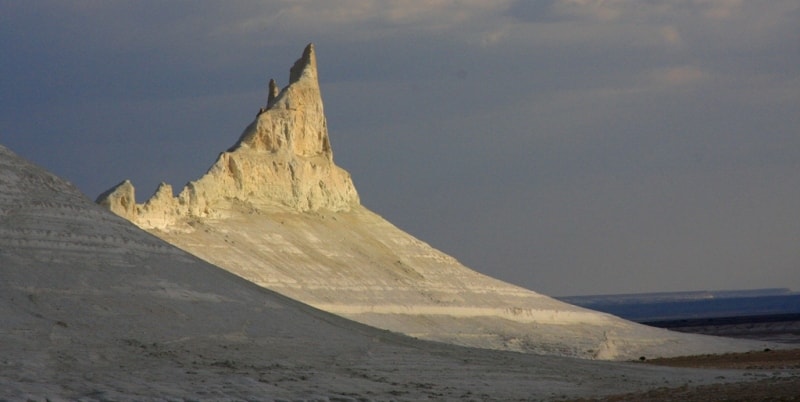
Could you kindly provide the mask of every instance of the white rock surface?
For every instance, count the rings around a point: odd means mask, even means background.
[[[761,349],[763,344],[690,335],[643,326],[605,314],[579,308],[475,272],[396,227],[360,205],[349,174],[334,165],[320,95],[313,46],[309,45],[290,71],[290,84],[276,95],[272,84],[267,109],[251,123],[231,150],[223,153],[205,176],[187,186],[176,199],[162,184],[155,196],[142,205],[131,206],[133,190],[127,181],[98,198],[99,203],[170,243],[260,285],[316,307],[373,326],[425,339],[475,347],[610,360]]]
[[[182,219],[217,217],[223,212],[210,205],[221,199],[246,202],[260,208],[282,206],[300,212],[322,210],[345,211],[359,204],[359,198],[349,174],[334,164],[318,81],[316,59],[313,45],[308,45],[302,56],[291,69],[289,84],[279,92],[273,79],[270,84],[267,108],[261,109],[255,120],[245,129],[237,143],[229,150],[220,154],[216,162],[202,178],[186,185],[177,198],[173,198],[170,187],[162,184],[154,196],[143,205],[133,205],[134,191],[128,180],[99,196],[98,202],[120,215],[144,228],[165,228],[180,224]]]
[[[323,312],[264,289],[187,254],[150,235],[87,200],[74,187],[0,147],[0,400],[103,401],[334,400],[540,400],[639,391],[666,385],[675,386],[757,378],[745,373],[709,370],[678,370],[633,363],[612,363],[465,348],[420,341],[367,327]]]

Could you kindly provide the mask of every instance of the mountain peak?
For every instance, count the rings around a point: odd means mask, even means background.
[[[294,83],[302,79],[312,80],[318,82],[316,57],[313,43],[309,43],[305,48],[302,56],[294,64],[290,70],[290,84]]]
[[[266,107],[259,110],[256,120],[245,129],[236,145],[232,149],[243,147],[278,153],[287,153],[302,157],[324,156],[332,162],[332,155],[317,72],[316,59],[313,44],[309,44],[290,70],[289,84],[279,91],[275,80],[271,79],[269,85],[268,101]]]
[[[318,80],[316,59],[313,44],[309,44],[290,70],[289,85],[279,90],[275,80],[270,80],[266,107],[261,108],[254,121],[249,124],[234,146],[219,155],[217,160],[203,177],[187,184],[177,197],[166,196],[164,183],[153,197],[143,204],[131,205],[133,186],[126,182],[102,194],[96,202],[144,227],[163,227],[187,216],[216,216],[233,202],[255,206],[286,207],[297,212],[313,211],[322,209],[335,211],[346,210],[360,202],[349,174],[334,164]]]

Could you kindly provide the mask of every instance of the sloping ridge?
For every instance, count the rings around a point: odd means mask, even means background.
[[[661,386],[667,377],[674,385],[719,382],[722,375],[731,380],[745,380],[742,374],[709,370],[679,370],[636,364],[610,363],[472,349],[415,340],[364,326],[293,301],[206,263],[150,235],[87,200],[73,186],[22,159],[0,145],[0,379],[0,400],[106,400],[129,401],[160,400],[447,400],[538,400],[640,391]]]
[[[133,186],[127,180],[99,197],[98,202],[162,239],[253,282],[300,301],[359,322],[424,339],[476,347],[596,359],[626,359],[759,349],[761,344],[676,333],[639,325],[613,316],[576,307],[472,271],[453,258],[416,239],[360,205],[349,174],[334,165],[322,104],[313,45],[309,45],[290,71],[290,83],[280,91],[272,80],[267,105],[244,131],[236,145],[222,154],[204,177],[188,184],[176,198],[164,183],[145,204],[136,204]]]

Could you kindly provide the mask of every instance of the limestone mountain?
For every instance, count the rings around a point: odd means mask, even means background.
[[[0,146],[0,379],[0,401],[79,401],[247,400],[256,401],[303,400],[336,401],[367,400],[538,400],[586,397],[623,392],[638,392],[662,386],[666,377],[674,384],[721,382],[719,378],[747,379],[744,375],[714,370],[678,370],[647,365],[600,362],[472,349],[420,341],[361,325],[291,300],[202,261],[150,235],[85,198],[75,187]]]
[[[174,245],[260,285],[310,305],[376,327],[411,335],[419,338],[476,347],[600,359],[623,359],[756,349],[762,345],[740,341],[681,334],[639,325],[610,315],[583,309],[473,271],[452,258],[401,230],[361,205],[349,174],[334,164],[320,93],[314,49],[310,44],[290,71],[289,84],[278,92],[273,80],[266,104],[231,149],[222,153],[205,176],[188,184],[175,198],[169,185],[162,184],[150,200],[136,205],[133,185],[126,181],[100,196],[97,201],[144,229]]]

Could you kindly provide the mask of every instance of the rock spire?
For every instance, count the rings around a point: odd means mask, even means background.
[[[274,79],[270,79],[269,83],[267,107],[264,109],[262,109],[262,112],[270,108],[271,108],[280,92],[280,89]]]
[[[97,197],[97,202],[142,227],[148,228],[169,226],[182,217],[212,217],[232,202],[260,207],[279,207],[301,212],[321,210],[342,211],[360,203],[349,173],[334,165],[318,79],[316,57],[313,44],[309,44],[290,70],[289,85],[279,90],[275,80],[270,80],[267,107],[261,109],[254,121],[248,125],[234,146],[222,153],[204,176],[187,184],[176,198],[172,196],[171,187],[163,183],[153,197],[143,204],[135,204],[133,200],[134,188],[128,180]]]

